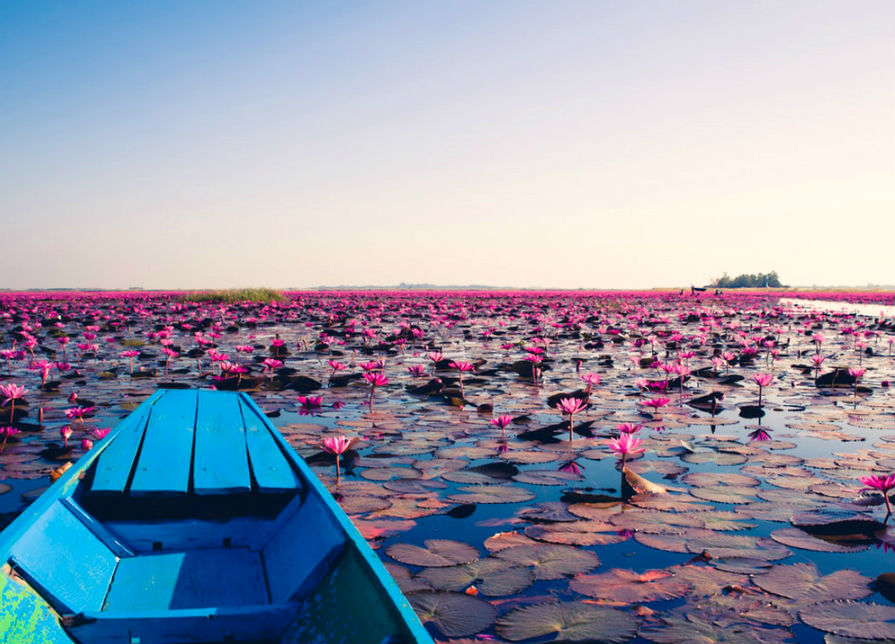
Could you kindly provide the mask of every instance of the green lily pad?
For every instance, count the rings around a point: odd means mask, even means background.
[[[754,583],[764,590],[783,597],[811,603],[843,599],[861,599],[871,594],[870,584],[872,580],[852,570],[838,570],[826,576],[821,576],[814,565],[809,563],[797,563],[792,565],[777,565],[766,574],[754,578]]]
[[[535,580],[534,574],[530,568],[519,566],[511,562],[491,557],[470,563],[458,566],[425,569],[418,574],[418,578],[437,590],[462,591],[474,585],[481,594],[491,596],[501,596],[515,594],[521,592],[533,584]]]
[[[425,623],[432,623],[445,637],[460,637],[479,633],[492,625],[497,617],[497,610],[487,602],[472,596],[460,593],[431,591],[412,592],[406,595],[420,620]]]
[[[515,503],[528,501],[536,495],[527,489],[510,485],[481,485],[479,486],[459,488],[459,492],[464,493],[448,495],[448,499],[456,503],[477,503],[486,504]]]
[[[599,558],[592,552],[565,545],[543,544],[539,543],[535,545],[526,545],[509,548],[496,552],[495,556],[522,566],[533,567],[536,579],[543,580],[553,580],[587,571],[600,565]]]
[[[651,570],[641,573],[623,569],[614,569],[604,573],[589,575],[579,575],[570,581],[570,588],[574,591],[587,596],[599,599],[630,603],[647,602],[672,599],[684,596],[692,587],[688,581],[678,578],[671,573],[663,570]]]
[[[770,536],[773,540],[785,545],[803,550],[819,552],[845,553],[858,552],[868,549],[870,544],[865,535],[855,535],[853,539],[848,536],[835,536],[831,535],[819,536],[812,535],[798,528],[784,528],[772,532]]]
[[[895,607],[873,603],[863,603],[851,601],[833,601],[814,604],[802,609],[799,614],[800,619],[810,626],[826,632],[848,637],[891,641],[893,632],[895,632]]]
[[[388,555],[401,563],[426,567],[443,567],[472,562],[478,559],[479,551],[468,544],[450,540],[433,539],[424,541],[425,547],[408,544],[395,544],[386,549]]]
[[[518,608],[501,617],[496,626],[497,633],[504,639],[516,641],[556,634],[550,641],[577,642],[599,642],[607,644],[619,644],[632,638],[637,630],[637,621],[629,614],[613,608],[581,602],[566,602],[553,604],[540,604]]]

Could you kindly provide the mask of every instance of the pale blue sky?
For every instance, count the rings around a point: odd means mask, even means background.
[[[3,222],[0,287],[198,288],[254,285],[297,286],[414,282],[555,287],[630,288],[698,284],[723,273],[776,271],[791,284],[862,284],[895,282],[895,5],[889,1],[685,2],[212,2],[5,2],[0,5],[0,216]]]

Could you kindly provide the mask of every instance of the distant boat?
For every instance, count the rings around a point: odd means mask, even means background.
[[[377,557],[320,481],[246,394],[203,390],[158,390],[83,457],[0,534],[3,569],[0,581],[0,642],[157,644],[173,642],[281,642],[432,644],[432,640]]]

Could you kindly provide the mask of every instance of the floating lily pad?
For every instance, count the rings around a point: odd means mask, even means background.
[[[766,574],[755,578],[754,583],[764,590],[780,596],[808,603],[846,599],[861,599],[871,594],[870,583],[871,579],[851,570],[838,570],[826,576],[821,576],[813,564],[799,563],[791,565],[777,565]]]
[[[809,625],[820,630],[842,636],[891,641],[893,632],[895,632],[895,606],[888,606],[872,603],[863,603],[851,601],[832,601],[815,604],[802,609],[799,614],[800,619]]]
[[[511,562],[492,557],[488,557],[471,563],[458,566],[429,568],[419,573],[417,577],[427,583],[433,588],[440,590],[461,591],[474,585],[481,594],[489,596],[500,596],[520,593],[534,583],[534,574],[530,568],[519,566]]]
[[[386,509],[391,506],[391,502],[384,498],[361,495],[342,496],[344,497],[338,502],[346,514],[357,514]]]
[[[719,623],[715,615],[706,615],[702,612],[691,611],[684,614],[675,614],[662,617],[662,625],[640,630],[639,634],[646,639],[661,644],[782,644],[791,638],[790,630],[779,628],[763,628],[744,621],[732,612],[729,616],[737,622]]]
[[[486,539],[483,545],[489,552],[495,552],[516,546],[529,545],[534,545],[536,542],[522,533],[513,531],[497,533]]]
[[[478,486],[460,488],[459,491],[464,493],[448,495],[448,499],[456,503],[476,503],[485,504],[516,503],[530,500],[536,496],[532,492],[524,488],[508,485],[482,485]]]
[[[549,641],[577,642],[600,642],[606,644],[619,644],[632,638],[637,630],[637,621],[629,614],[613,608],[582,602],[563,602],[565,603],[542,604],[518,608],[501,617],[495,629],[502,638],[514,641],[554,635]]]
[[[571,472],[552,470],[526,470],[514,476],[512,479],[518,482],[536,485],[556,486],[567,485],[572,481],[578,481],[583,479],[582,475]]]
[[[784,528],[772,532],[770,536],[773,540],[785,545],[803,550],[819,552],[846,553],[862,551],[868,549],[870,543],[868,539],[862,535],[850,539],[846,534],[846,538],[831,536],[814,536],[798,528]]]
[[[465,543],[449,540],[433,539],[424,541],[425,547],[408,544],[395,544],[386,549],[388,555],[401,563],[427,567],[440,567],[472,562],[479,558],[479,550]]]
[[[425,623],[431,623],[446,637],[457,637],[466,636],[481,632],[491,626],[497,617],[497,610],[488,602],[466,594],[449,592],[427,591],[408,593],[407,597],[420,620]]]
[[[770,539],[744,535],[717,534],[717,535],[697,537],[687,541],[687,547],[690,552],[696,554],[706,553],[713,558],[745,557],[773,561],[785,558],[792,554],[790,550],[782,545]]]
[[[578,521],[579,517],[569,512],[565,503],[559,502],[543,502],[527,507],[518,512],[518,516],[531,520],[551,522],[569,522]]]
[[[388,562],[384,562],[386,569],[399,586],[402,592],[407,593],[425,590],[432,590],[431,586],[412,576],[409,570],[402,566]]]
[[[671,573],[661,570],[651,570],[641,573],[623,569],[614,569],[604,573],[589,575],[579,575],[570,581],[570,588],[578,593],[599,599],[630,603],[645,602],[671,599],[683,596],[693,587],[685,580],[677,578]]]
[[[587,521],[575,521],[577,522],[530,526],[525,529],[525,535],[537,540],[550,543],[581,546],[606,545],[626,540],[627,536],[620,534],[616,527],[608,523]]]
[[[600,564],[598,557],[592,552],[565,545],[543,544],[539,543],[535,545],[527,545],[512,547],[496,552],[495,556],[519,565],[533,567],[536,579],[543,580],[559,579],[563,577],[590,570]]]

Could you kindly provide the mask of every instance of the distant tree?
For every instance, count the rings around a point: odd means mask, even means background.
[[[710,282],[710,286],[716,288],[766,287],[774,288],[778,288],[782,286],[776,271],[771,271],[770,273],[748,274],[742,274],[732,279],[726,272],[720,277]]]

